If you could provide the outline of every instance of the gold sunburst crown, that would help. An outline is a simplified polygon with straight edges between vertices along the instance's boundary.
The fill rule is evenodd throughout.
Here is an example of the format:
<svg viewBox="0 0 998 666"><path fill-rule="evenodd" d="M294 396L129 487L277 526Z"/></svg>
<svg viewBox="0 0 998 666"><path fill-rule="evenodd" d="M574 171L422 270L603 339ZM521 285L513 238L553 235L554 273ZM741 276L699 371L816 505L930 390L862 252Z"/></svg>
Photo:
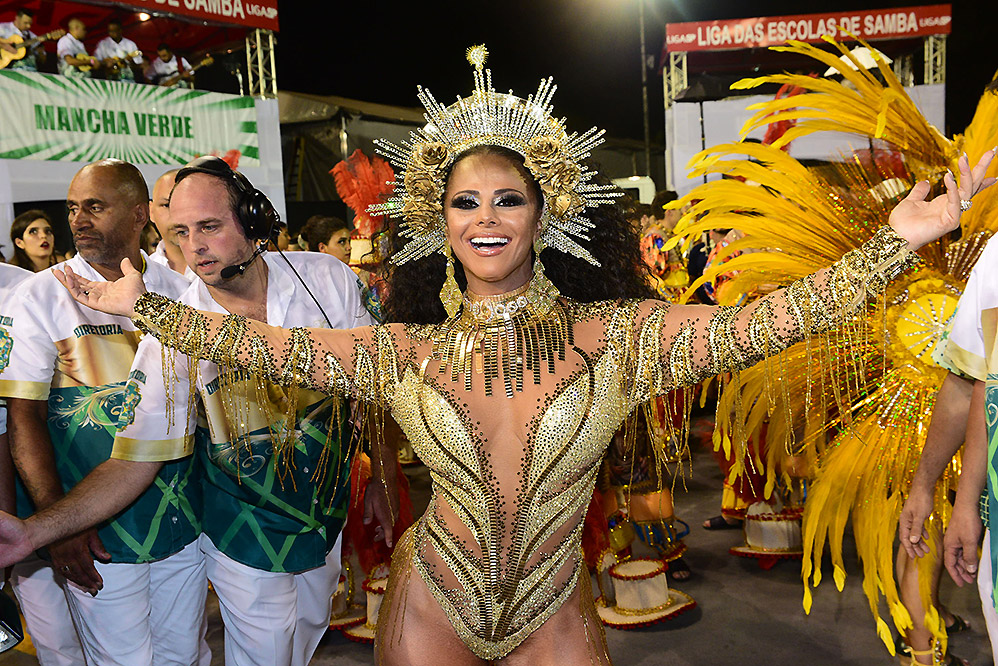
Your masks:
<svg viewBox="0 0 998 666"><path fill-rule="evenodd" d="M378 152L388 158L398 175L393 198L370 208L369 212L402 217L400 234L410 240L391 260L396 265L422 258L445 249L446 239L442 200L447 172L458 157L471 148L487 145L506 147L522 156L526 167L539 184L544 198L541 220L541 239L543 244L598 266L599 262L581 243L589 240L594 223L583 214L587 209L612 202L622 193L612 185L602 185L591 182L596 173L582 163L603 140L603 131L593 128L582 134L567 132L564 119L555 119L551 100L556 89L552 78L542 79L536 92L525 99L510 93L497 93L492 85L490 70L483 67L489 52L483 44L467 49L467 59L474 67L474 89L471 95L446 106L438 102L428 90L418 87L418 98L425 107L427 124L411 132L409 138L397 145L384 140L375 141Z"/></svg>
<svg viewBox="0 0 998 666"><path fill-rule="evenodd" d="M483 68L489 54L488 50L484 44L469 47L466 52L466 57L469 63L473 65L477 70L481 70Z"/></svg>

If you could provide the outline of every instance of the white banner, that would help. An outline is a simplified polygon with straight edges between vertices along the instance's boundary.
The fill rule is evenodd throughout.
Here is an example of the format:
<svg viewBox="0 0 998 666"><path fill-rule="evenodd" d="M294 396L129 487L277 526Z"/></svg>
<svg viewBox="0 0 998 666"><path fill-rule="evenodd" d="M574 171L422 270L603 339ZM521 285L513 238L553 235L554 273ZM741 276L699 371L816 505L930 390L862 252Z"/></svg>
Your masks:
<svg viewBox="0 0 998 666"><path fill-rule="evenodd" d="M703 182L702 178L688 178L688 164L696 154L708 147L740 140L739 130L755 112L747 109L750 105L772 101L772 95L753 95L700 103L676 103L666 111L666 141L670 148L673 181L667 187L676 191L682 196ZM869 140L861 136L834 132L818 132L793 140L788 154L797 159L839 160L844 155L857 150L870 148ZM945 84L925 84L904 89L926 119L936 127L945 127ZM762 139L766 128L760 128L749 134L750 138ZM719 179L720 174L712 174L709 179Z"/></svg>
<svg viewBox="0 0 998 666"><path fill-rule="evenodd" d="M72 78L14 71L0 71L0 107L4 117L0 127L0 159L89 162L105 158L116 158L136 164L181 165L200 155L213 154L224 158L234 166L258 166L260 162L258 132L253 98L200 91L102 80Z"/></svg>

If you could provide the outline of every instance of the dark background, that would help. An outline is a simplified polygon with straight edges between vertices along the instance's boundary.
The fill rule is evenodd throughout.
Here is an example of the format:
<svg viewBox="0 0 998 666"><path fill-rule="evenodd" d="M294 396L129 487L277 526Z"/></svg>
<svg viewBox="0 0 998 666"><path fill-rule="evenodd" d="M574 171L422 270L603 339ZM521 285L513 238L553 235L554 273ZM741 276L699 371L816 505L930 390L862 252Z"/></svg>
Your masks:
<svg viewBox="0 0 998 666"><path fill-rule="evenodd" d="M415 108L417 83L427 87L444 103L472 91L471 70L464 58L465 47L482 42L488 46L496 90L512 90L522 95L534 91L540 78L553 75L559 88L554 100L556 112L567 117L570 129L584 130L596 124L613 137L643 140L638 0L508 0L503 2L427 3L361 2L328 4L329 10L316 9L322 3L282 0L279 5L281 26L278 49L278 84L284 90L334 95ZM721 0L645 0L646 51L655 57L655 68L649 71L649 109L653 141L660 145L664 142L663 93L660 56L666 23L934 4L907 0L760 2ZM953 20L947 55L947 134L959 132L969 123L979 94L998 68L997 2L960 0L952 3ZM743 51L746 66L752 62L752 52Z"/></svg>
<svg viewBox="0 0 998 666"><path fill-rule="evenodd" d="M666 23L923 5L914 0L816 0L812 2L709 0L523 0L420 3L369 1L347 3L279 0L281 29L277 37L278 86L283 90L344 97L373 102L417 108L416 88L420 83L445 104L472 91L472 74L463 54L469 45L486 43L495 89L525 96L535 90L540 79L552 75L559 87L554 99L556 113L567 118L569 130L582 131L594 126L606 129L608 140L643 141L638 2L644 2L646 51L653 62L648 72L653 171L660 171L664 141L662 50ZM946 135L962 132L971 118L983 87L991 80L998 65L998 1L955 0L952 4L953 21L947 47ZM222 46L216 28L156 18L154 27L170 42L184 45L177 51L196 63L207 49L216 57L216 64L199 72L198 85L204 89L235 93L239 91L230 66L245 64L241 31L224 30ZM126 18L126 35L135 29L133 16L110 7L84 6L91 31L86 42L92 47L104 33L106 20L113 14ZM294 229L312 213L349 215L342 202L291 201L288 220ZM766 50L728 52L727 58L744 66L728 73L732 79L751 74L754 66L775 60ZM15 205L15 212L41 204L59 221L65 218L61 201ZM690 59L690 79L709 69L704 57L694 53ZM906 46L921 70L921 40L910 40ZM57 246L61 252L69 247L69 235L57 224ZM19 2L0 0L5 21ZM891 54L898 44L879 42L878 46ZM643 159L637 159L637 173L643 173ZM43 14L54 11L43 1ZM48 65L54 69L54 53Z"/></svg>

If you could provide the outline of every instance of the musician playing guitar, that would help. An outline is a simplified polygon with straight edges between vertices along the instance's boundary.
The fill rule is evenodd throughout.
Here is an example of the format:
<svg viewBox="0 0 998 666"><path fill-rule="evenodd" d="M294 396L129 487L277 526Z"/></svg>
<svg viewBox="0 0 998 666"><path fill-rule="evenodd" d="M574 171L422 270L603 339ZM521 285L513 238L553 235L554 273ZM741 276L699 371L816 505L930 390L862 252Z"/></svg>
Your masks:
<svg viewBox="0 0 998 666"><path fill-rule="evenodd" d="M92 75L91 70L99 66L99 61L88 54L82 40L86 37L86 25L78 18L71 18L68 23L69 32L58 40L57 51L59 59L59 73L67 77L80 78L88 78Z"/></svg>
<svg viewBox="0 0 998 666"><path fill-rule="evenodd" d="M98 43L94 54L97 59L101 61L108 79L125 81L134 83L136 79L133 66L143 64L143 58L141 52L136 43L123 35L123 28L121 22L115 19L109 22L107 26L108 35Z"/></svg>
<svg viewBox="0 0 998 666"><path fill-rule="evenodd" d="M194 70L185 58L175 55L169 45L162 42L157 48L158 57L154 59L146 73L147 79L158 85L170 84L177 85L182 81L186 87L193 87L193 78Z"/></svg>
<svg viewBox="0 0 998 666"><path fill-rule="evenodd" d="M11 60L10 68L28 71L37 71L38 67L45 62L46 54L40 43L47 38L53 38L62 36L63 32L53 33L40 38L31 31L33 23L33 12L26 9L19 9L13 22L0 23L0 54L7 54L6 60ZM14 40L21 40L26 43L33 39L38 41L28 46L26 54L21 58L15 58L22 45L13 42Z"/></svg>

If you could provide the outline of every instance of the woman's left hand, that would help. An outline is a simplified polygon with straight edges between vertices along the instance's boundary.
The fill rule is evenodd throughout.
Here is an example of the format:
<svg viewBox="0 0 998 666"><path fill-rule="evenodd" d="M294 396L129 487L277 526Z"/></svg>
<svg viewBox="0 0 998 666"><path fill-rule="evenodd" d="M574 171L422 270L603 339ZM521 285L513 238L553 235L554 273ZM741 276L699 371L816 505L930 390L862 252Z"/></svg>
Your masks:
<svg viewBox="0 0 998 666"><path fill-rule="evenodd" d="M897 233L908 241L910 249L914 250L958 228L961 211L961 200L971 201L972 197L996 182L994 177L984 177L995 155L995 149L985 152L974 168L970 169L968 157L964 154L958 161L960 179L959 186L949 171L944 178L947 192L929 201L924 200L931 189L927 181L921 181L914 186L906 198L895 207L890 216L889 224Z"/></svg>

